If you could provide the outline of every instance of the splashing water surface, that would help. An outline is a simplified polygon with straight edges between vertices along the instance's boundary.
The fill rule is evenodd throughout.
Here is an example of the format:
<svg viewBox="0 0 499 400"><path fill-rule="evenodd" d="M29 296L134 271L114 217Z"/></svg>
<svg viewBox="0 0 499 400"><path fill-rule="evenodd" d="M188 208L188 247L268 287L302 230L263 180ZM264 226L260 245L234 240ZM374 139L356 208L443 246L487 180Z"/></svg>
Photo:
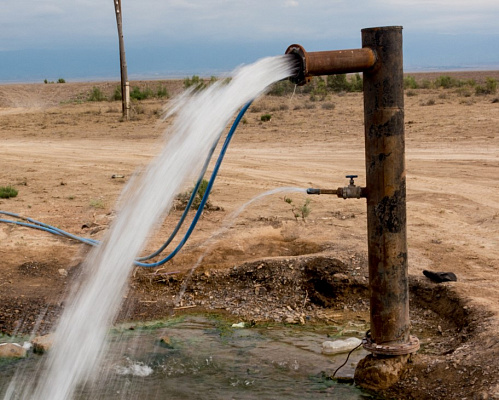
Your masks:
<svg viewBox="0 0 499 400"><path fill-rule="evenodd" d="M229 84L218 83L201 92L181 96L174 102L169 114L177 113L176 120L168 134L170 138L156 158L137 181L126 191L123 201L124 205L102 245L94 249L85 263L86 278L71 294L55 333L54 344L43 367L37 384L33 384L33 377L23 377L21 373L10 384L4 399L69 399L73 397L76 386L88 380L96 370L105 352L106 333L121 303L135 257L144 246L149 232L170 207L176 194L185 182L200 171L209 150L219 137L232 116L242 105L263 93L267 86L290 75L292 67L288 57L281 56L265 59L238 69Z"/></svg>

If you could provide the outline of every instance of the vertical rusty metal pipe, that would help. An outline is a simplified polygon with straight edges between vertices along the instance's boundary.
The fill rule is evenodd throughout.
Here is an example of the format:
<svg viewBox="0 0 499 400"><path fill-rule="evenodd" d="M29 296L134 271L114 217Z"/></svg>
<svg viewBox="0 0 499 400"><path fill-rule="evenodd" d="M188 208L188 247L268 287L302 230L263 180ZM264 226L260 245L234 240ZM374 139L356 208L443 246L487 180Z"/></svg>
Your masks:
<svg viewBox="0 0 499 400"><path fill-rule="evenodd" d="M364 71L363 78L365 129L368 243L371 336L373 344L380 345L390 351L401 347L402 353L408 354L403 349L410 341L407 241L406 236L406 188L403 72L402 40L402 26L362 29L362 45L375 51L378 59L373 68ZM381 350L380 354L391 354Z"/></svg>

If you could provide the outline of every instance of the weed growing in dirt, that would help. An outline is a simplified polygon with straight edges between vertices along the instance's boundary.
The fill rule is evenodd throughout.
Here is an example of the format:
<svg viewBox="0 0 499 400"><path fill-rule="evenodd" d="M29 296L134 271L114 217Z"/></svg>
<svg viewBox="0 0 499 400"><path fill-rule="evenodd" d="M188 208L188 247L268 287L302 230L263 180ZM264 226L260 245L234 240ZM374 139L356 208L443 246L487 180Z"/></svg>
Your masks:
<svg viewBox="0 0 499 400"><path fill-rule="evenodd" d="M335 108L335 104L330 102L326 102L321 105L321 108L327 110L333 110Z"/></svg>
<svg viewBox="0 0 499 400"><path fill-rule="evenodd" d="M13 187L9 185L8 186L4 186L0 187L0 198L10 198L15 197L18 195L18 191Z"/></svg>
<svg viewBox="0 0 499 400"><path fill-rule="evenodd" d="M260 119L262 122L266 122L270 121L272 117L271 114L265 114L261 116Z"/></svg>
<svg viewBox="0 0 499 400"><path fill-rule="evenodd" d="M426 101L421 102L420 104L423 106L432 106L436 104L435 100L432 98L431 98Z"/></svg>
<svg viewBox="0 0 499 400"><path fill-rule="evenodd" d="M203 179L199 187L196 195L193 201L192 206L193 208L198 209L201 203L201 201L204 196L206 192L207 188L209 182L207 180ZM176 196L176 203L175 208L181 209L185 209L190 198L192 194L193 189L182 193ZM209 208L212 206L208 200L205 205L205 208Z"/></svg>
<svg viewBox="0 0 499 400"><path fill-rule="evenodd" d="M291 198L285 196L283 200L291 206L291 211L297 222L300 216L305 223L306 219L310 214L312 210L310 206L310 199L307 198L304 203L300 206L296 206Z"/></svg>
<svg viewBox="0 0 499 400"><path fill-rule="evenodd" d="M104 202L102 199L92 199L89 204L92 208L102 209L105 207Z"/></svg>
<svg viewBox="0 0 499 400"><path fill-rule="evenodd" d="M87 99L87 101L94 101L96 102L103 101L107 100L101 89L97 87L93 87L93 88L89 95Z"/></svg>

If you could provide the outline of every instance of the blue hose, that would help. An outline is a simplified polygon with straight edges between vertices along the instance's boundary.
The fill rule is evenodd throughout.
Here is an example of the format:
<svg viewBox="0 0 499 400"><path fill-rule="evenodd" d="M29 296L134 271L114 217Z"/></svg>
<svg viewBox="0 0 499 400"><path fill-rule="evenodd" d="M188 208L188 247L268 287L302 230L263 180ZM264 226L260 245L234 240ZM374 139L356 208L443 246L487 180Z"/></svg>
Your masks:
<svg viewBox="0 0 499 400"><path fill-rule="evenodd" d="M234 133L242 118L252 102L252 100L243 106L232 125L223 145L208 184L206 190L190 226L182 239L175 249L167 256L161 260L153 263L143 263L142 261L150 259L160 254L171 242L178 232L184 221L194 200L218 141L213 144L185 210L171 235L159 249L147 256L137 258L133 265L150 268L161 266L170 260L180 251L187 241L192 233L199 219L208 200L210 192L212 188L226 152ZM44 231L57 235L73 239L89 245L95 246L101 243L97 240L76 236L60 229L33 219L20 216L17 214L5 211L0 211L1 214L28 221L28 222L15 221L6 219L0 219L1 222L14 224Z"/></svg>
<svg viewBox="0 0 499 400"><path fill-rule="evenodd" d="M160 254L165 250L175 237L183 224L197 195L197 193L201 184L214 152L219 141L220 135L211 148L204 165L202 169L198 179L193 189L190 197L182 215L176 226L168 238L159 249L150 254L146 256L140 257L135 260L139 261L145 261L153 258Z"/></svg>
<svg viewBox="0 0 499 400"><path fill-rule="evenodd" d="M210 192L214 183L224 157L233 135L240 121L253 101L249 101L241 110L237 116L226 138L221 150L205 192L197 211L193 219L189 228L180 242L174 250L169 255L155 263L143 263L136 260L135 265L143 267L157 267L163 265L174 257L182 248L192 233L199 219L208 200Z"/></svg>

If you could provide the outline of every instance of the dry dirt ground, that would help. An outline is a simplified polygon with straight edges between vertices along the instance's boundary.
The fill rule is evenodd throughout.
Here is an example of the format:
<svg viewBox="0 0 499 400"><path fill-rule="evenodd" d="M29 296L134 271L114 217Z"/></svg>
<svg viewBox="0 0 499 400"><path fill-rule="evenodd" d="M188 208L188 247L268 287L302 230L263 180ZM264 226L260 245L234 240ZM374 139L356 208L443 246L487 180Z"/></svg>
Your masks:
<svg viewBox="0 0 499 400"><path fill-rule="evenodd" d="M335 322L365 331L368 321L366 209L364 200L343 200L327 195L310 197L311 214L304 220L294 218L291 206L282 199L287 195L298 208L306 202L305 193L278 193L261 199L248 206L235 220L227 216L260 193L279 187L306 187L335 188L347 185L346 174L359 174L356 184L365 186L362 94L331 95L325 102L312 102L304 95L289 97L262 97L249 109L230 146L210 198L214 209L206 211L190 241L174 260L159 270L134 269L120 320L159 318L193 310L218 310L237 320L294 323ZM478 96L450 90L416 90L405 98L408 240L413 333L421 339L421 350L412 358L402 380L384 396L413 399L499 399L499 103L496 95ZM160 120L164 100L147 100L133 105L133 120L122 122L120 102L84 102L94 85L107 94L114 92L117 82L13 85L0 86L0 186L12 185L20 191L16 198L0 199L0 210L30 217L78 235L100 239L115 216L118 196L131 176L155 156L169 122ZM7 334L49 331L64 305L64 295L72 280L78 277L88 246L43 232L0 223L0 330ZM182 212L175 209L151 237L146 250L158 248ZM422 275L423 270L455 272L458 282L435 284ZM182 90L182 82L140 82L141 85L165 85L172 95ZM471 74L478 79L499 76L498 71ZM203 260L194 272L188 272L203 254ZM260 116L269 113L273 118L263 123Z"/></svg>

